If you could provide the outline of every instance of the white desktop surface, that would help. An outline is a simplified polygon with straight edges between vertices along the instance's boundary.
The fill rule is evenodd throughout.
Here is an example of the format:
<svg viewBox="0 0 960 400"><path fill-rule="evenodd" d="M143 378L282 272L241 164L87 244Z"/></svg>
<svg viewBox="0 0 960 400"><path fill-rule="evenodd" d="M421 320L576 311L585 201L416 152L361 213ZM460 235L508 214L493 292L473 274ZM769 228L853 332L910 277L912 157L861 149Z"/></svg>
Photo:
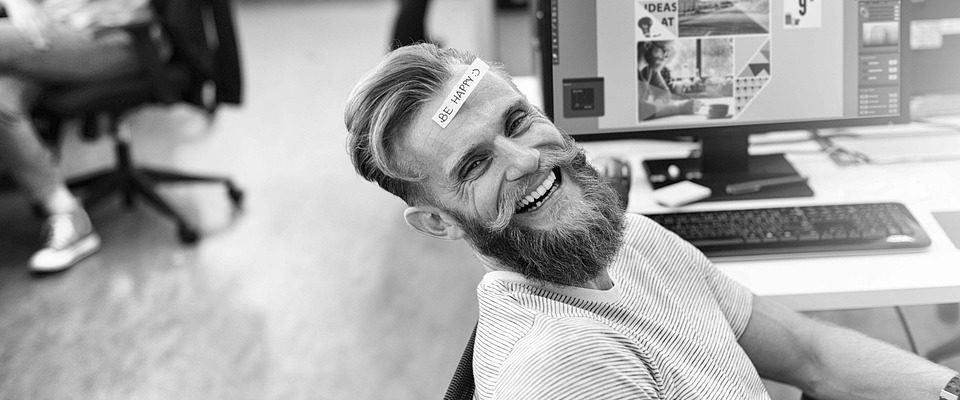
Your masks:
<svg viewBox="0 0 960 400"><path fill-rule="evenodd" d="M804 311L960 302L960 253L934 218L932 211L960 211L960 147L945 150L959 156L955 159L930 162L911 162L883 165L838 166L811 141L777 144L781 139L802 138L807 134L800 132L783 132L763 135L751 140L751 154L784 153L798 171L809 178L809 184L815 193L815 197L719 202L701 202L676 209L688 211L815 204L892 201L904 203L931 237L932 245L924 251L914 253L844 256L822 256L795 258L716 262L717 267L758 295L773 298L793 309ZM629 160L633 172L628 211L638 213L671 211L655 203L641 163L643 159L685 157L697 144L660 141L624 140L620 141L581 142L590 157L614 156ZM855 147L858 140L875 147L886 140L894 146L903 146L902 133L917 134L916 147L891 149L893 153L924 153L922 136L960 137L960 133L947 134L944 128L912 125L855 130L866 137L842 142Z"/></svg>

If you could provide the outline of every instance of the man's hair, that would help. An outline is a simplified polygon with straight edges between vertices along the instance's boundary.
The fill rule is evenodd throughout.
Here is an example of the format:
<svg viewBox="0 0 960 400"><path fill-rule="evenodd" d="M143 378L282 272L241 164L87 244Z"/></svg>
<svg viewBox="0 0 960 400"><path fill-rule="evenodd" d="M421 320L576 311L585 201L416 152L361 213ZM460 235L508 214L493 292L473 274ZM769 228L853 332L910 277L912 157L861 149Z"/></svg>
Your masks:
<svg viewBox="0 0 960 400"><path fill-rule="evenodd" d="M435 204L433 196L421 183L425 177L417 166L401 163L396 156L402 132L409 126L422 107L433 98L439 95L445 84L452 76L452 69L458 65L470 65L477 57L471 53L450 48L439 48L433 44L426 43L402 47L389 53L383 61L357 83L348 98L345 110L345 123L348 133L347 148L356 171L363 177L402 199L409 205L420 203ZM491 63L491 70L513 84L501 64Z"/></svg>

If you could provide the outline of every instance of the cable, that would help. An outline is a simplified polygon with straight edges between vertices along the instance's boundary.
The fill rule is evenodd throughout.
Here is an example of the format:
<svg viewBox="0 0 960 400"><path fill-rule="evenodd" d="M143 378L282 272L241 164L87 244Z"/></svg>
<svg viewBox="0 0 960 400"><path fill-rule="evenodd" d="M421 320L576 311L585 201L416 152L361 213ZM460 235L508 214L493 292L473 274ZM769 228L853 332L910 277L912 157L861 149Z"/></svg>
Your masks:
<svg viewBox="0 0 960 400"><path fill-rule="evenodd" d="M894 308L900 320L909 344L911 351L915 354L919 354L916 343L913 336L908 324L901 306L897 305Z"/></svg>
<svg viewBox="0 0 960 400"><path fill-rule="evenodd" d="M846 166L863 164L867 164L871 162L868 156L860 152L854 150L850 150L835 144L832 139L841 136L836 134L828 136L821 135L819 130L815 129L810 129L810 139L819 145L821 151L827 154L834 163L840 166Z"/></svg>

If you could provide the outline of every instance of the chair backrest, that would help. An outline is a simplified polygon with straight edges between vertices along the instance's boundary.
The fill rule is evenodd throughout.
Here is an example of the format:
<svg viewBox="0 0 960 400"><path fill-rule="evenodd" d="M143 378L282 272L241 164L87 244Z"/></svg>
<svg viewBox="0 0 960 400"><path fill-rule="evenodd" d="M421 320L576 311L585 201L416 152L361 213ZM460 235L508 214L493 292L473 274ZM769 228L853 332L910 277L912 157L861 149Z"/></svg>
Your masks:
<svg viewBox="0 0 960 400"><path fill-rule="evenodd" d="M237 42L233 11L230 0L153 0L153 5L160 21L171 41L173 46L172 62L180 62L188 66L195 78L188 89L187 101L212 111L220 103L238 104L242 102L242 80L239 49ZM204 95L204 85L214 84L213 96Z"/></svg>
<svg viewBox="0 0 960 400"><path fill-rule="evenodd" d="M473 350L476 333L476 325L466 345L447 390L444 396L444 400L468 400L474 398L475 384L473 370Z"/></svg>

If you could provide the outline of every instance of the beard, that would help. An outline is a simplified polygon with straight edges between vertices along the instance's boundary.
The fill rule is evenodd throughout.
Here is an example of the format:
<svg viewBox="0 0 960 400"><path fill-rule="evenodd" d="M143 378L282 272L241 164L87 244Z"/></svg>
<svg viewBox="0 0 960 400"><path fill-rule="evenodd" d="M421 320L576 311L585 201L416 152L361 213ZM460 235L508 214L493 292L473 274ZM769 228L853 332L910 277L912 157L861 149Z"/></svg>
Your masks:
<svg viewBox="0 0 960 400"><path fill-rule="evenodd" d="M536 282L572 286L582 284L596 278L613 260L621 245L624 228L624 211L620 208L618 194L602 180L597 171L587 163L583 150L565 135L565 144L561 147L541 150L540 172L547 172L558 166L575 182L562 182L562 184L577 184L583 191L582 199L572 201L553 199L566 202L552 208L556 213L553 217L554 227L549 230L540 230L525 226L513 218L517 201L527 194L521 189L502 195L499 204L499 214L496 220L486 223L451 212L461 223L467 241L478 253L496 260L504 267L519 273Z"/></svg>

